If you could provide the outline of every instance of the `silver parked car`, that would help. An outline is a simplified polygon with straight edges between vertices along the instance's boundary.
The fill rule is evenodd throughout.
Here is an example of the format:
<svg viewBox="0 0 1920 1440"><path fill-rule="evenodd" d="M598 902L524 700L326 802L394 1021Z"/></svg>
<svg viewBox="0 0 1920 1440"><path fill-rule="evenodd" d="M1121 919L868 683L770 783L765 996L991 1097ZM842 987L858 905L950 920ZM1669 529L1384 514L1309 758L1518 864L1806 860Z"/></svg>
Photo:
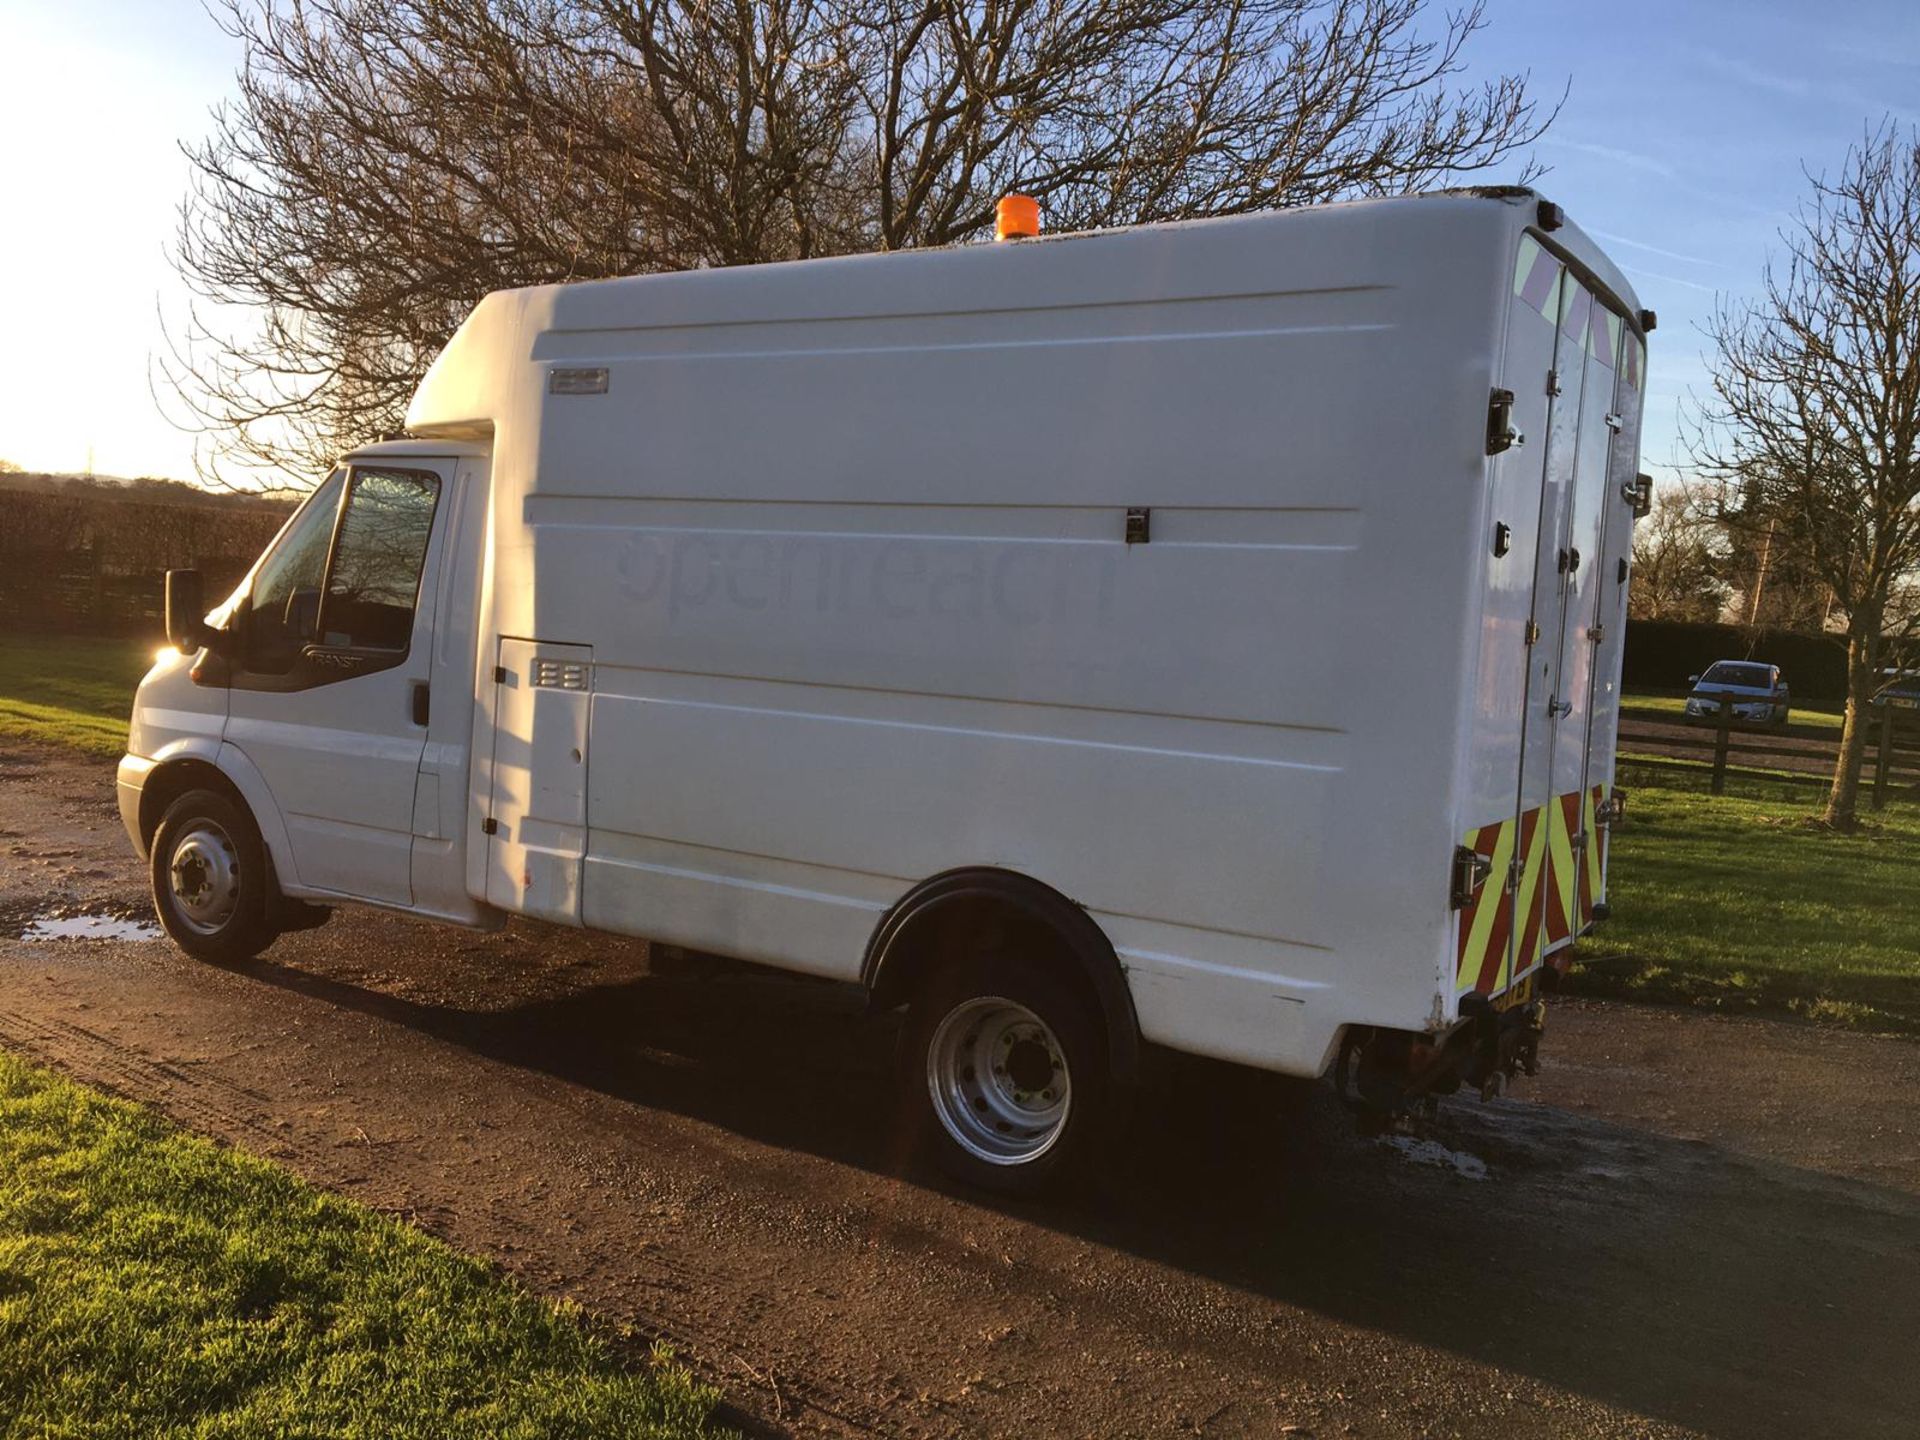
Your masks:
<svg viewBox="0 0 1920 1440"><path fill-rule="evenodd" d="M1785 727L1789 717L1789 688L1777 666L1761 662L1724 660L1715 663L1703 674L1689 677L1693 690L1685 702L1685 716L1690 723L1706 723L1717 719L1724 696L1731 705L1734 723L1760 724L1776 728Z"/></svg>

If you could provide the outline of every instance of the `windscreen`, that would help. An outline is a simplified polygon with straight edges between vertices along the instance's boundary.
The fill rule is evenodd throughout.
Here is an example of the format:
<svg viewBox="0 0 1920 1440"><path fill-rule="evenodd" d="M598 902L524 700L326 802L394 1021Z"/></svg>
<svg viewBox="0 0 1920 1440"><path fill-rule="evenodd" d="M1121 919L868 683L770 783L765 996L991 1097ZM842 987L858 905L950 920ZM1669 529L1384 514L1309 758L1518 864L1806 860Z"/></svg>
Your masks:
<svg viewBox="0 0 1920 1440"><path fill-rule="evenodd" d="M1770 689L1772 684L1770 667L1751 664L1719 663L1711 667L1703 677L1701 684Z"/></svg>

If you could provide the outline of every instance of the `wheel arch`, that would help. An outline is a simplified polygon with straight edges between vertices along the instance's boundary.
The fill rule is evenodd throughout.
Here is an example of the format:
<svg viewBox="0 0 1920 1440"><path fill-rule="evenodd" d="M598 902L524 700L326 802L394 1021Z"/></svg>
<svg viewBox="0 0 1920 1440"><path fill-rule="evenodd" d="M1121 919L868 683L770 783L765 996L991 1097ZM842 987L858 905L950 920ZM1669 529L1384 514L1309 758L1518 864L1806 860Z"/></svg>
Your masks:
<svg viewBox="0 0 1920 1440"><path fill-rule="evenodd" d="M186 755L163 762L150 772L140 790L138 817L142 850L150 850L159 825L167 810L181 796L193 790L204 789L220 793L252 811L240 789L227 774L209 759L198 755Z"/></svg>
<svg viewBox="0 0 1920 1440"><path fill-rule="evenodd" d="M993 867L968 867L941 873L921 882L890 908L871 936L862 962L861 981L876 1009L892 1009L906 1003L940 958L942 941L967 925L997 918L1045 930L1056 940L1067 974L1089 992L1103 1020L1114 1079L1129 1086L1138 1076L1142 1045L1132 995L1122 966L1107 935L1082 906L1030 876Z"/></svg>
<svg viewBox="0 0 1920 1440"><path fill-rule="evenodd" d="M152 839L168 807L181 795L195 788L206 788L227 795L247 811L260 835L274 876L276 891L298 882L284 822L263 777L240 750L224 741L212 754L197 748L163 753L142 784L138 816L143 851L151 851Z"/></svg>

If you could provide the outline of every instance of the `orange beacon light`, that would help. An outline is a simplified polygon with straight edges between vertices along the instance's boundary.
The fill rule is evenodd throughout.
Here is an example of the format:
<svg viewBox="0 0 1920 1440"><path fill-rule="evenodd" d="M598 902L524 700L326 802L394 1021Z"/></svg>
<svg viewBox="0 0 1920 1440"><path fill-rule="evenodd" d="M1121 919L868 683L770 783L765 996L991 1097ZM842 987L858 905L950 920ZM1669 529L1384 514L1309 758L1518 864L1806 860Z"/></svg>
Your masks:
<svg viewBox="0 0 1920 1440"><path fill-rule="evenodd" d="M1036 237L1040 231L1040 214L1037 199L1027 195L1015 193L1002 197L998 202L996 212L996 241Z"/></svg>

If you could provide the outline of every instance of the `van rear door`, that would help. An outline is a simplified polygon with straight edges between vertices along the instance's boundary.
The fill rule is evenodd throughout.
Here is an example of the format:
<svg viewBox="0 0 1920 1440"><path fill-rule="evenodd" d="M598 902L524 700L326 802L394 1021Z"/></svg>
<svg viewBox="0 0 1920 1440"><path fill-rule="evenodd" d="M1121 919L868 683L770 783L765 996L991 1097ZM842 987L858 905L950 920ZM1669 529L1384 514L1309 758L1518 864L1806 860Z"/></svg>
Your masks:
<svg viewBox="0 0 1920 1440"><path fill-rule="evenodd" d="M1600 523L1600 550L1592 587L1591 645L1592 664L1580 806L1583 844L1577 859L1573 925L1576 936L1591 927L1595 905L1605 900L1608 827L1600 818L1613 791L1621 695L1619 682L1625 638L1635 506L1629 497L1638 477L1646 355L1645 342L1623 324L1618 356L1614 409L1620 422L1611 444Z"/></svg>
<svg viewBox="0 0 1920 1440"><path fill-rule="evenodd" d="M1557 634L1558 579L1555 561L1572 470L1584 336L1578 329L1586 295L1558 258L1529 234L1518 242L1498 384L1513 393L1512 425L1524 438L1493 461L1488 511L1492 528L1480 634L1461 847L1479 858L1486 875L1457 916L1456 992L1503 993L1537 956L1547 837L1542 827L1551 731L1546 714L1554 678L1554 644L1539 618L1551 605Z"/></svg>
<svg viewBox="0 0 1920 1440"><path fill-rule="evenodd" d="M1543 623L1555 642L1555 670L1547 768L1550 784L1543 798L1548 870L1540 951L1543 957L1570 946L1579 925L1579 879L1588 842L1583 801L1595 673L1594 626L1605 561L1604 522L1611 458L1621 424L1616 392L1623 321L1595 294L1587 305L1581 337L1585 352L1578 401L1577 441L1556 562L1558 586Z"/></svg>

